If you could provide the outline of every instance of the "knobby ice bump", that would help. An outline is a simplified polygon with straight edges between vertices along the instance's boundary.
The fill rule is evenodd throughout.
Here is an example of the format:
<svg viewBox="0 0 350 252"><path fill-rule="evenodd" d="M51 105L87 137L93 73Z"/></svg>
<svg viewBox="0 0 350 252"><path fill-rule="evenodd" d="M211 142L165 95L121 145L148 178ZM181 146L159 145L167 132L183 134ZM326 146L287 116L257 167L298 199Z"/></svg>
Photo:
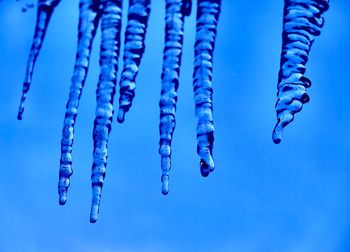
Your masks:
<svg viewBox="0 0 350 252"><path fill-rule="evenodd" d="M74 127L76 119L79 102L85 82L87 76L92 45L101 15L101 10L99 1L91 0L81 0L79 6L78 44L77 48L76 59L71 84L68 102L67 102L61 141L61 153L58 188L59 198L59 203L62 205L66 203L67 197L67 191L70 184L70 177L73 173L72 166L72 149L74 133Z"/></svg>
<svg viewBox="0 0 350 252"><path fill-rule="evenodd" d="M129 0L128 19L124 38L125 38L123 57L124 65L119 84L120 91L119 104L119 109L117 117L118 122L120 123L124 122L125 114L129 110L132 105L132 102L135 95L135 83L142 57L145 50L145 40L148 23L150 12L150 0Z"/></svg>
<svg viewBox="0 0 350 252"><path fill-rule="evenodd" d="M214 161L212 155L214 136L212 97L213 92L212 85L213 55L214 51L217 28L218 21L221 9L221 0L198 0L197 5L197 19L195 45L195 55L193 79L193 85L195 105L195 112L197 119L197 152L200 157L200 169L202 176L207 177L214 169Z"/></svg>
<svg viewBox="0 0 350 252"><path fill-rule="evenodd" d="M159 130L160 134L159 149L159 153L161 157L161 164L162 174L161 178L162 186L162 192L165 196L169 191L169 172L171 168L171 148L172 138L176 122L175 117L177 98L177 91L179 84L179 78L181 62L184 31L184 22L185 16L190 16L192 4L191 0L166 0L165 31L165 43L163 53L163 64L161 77L162 81L161 88L161 95L159 104L160 110L160 119Z"/></svg>
<svg viewBox="0 0 350 252"><path fill-rule="evenodd" d="M18 120L22 120L24 109L24 104L28 93L30 88L33 73L35 64L44 40L47 29L53 12L56 6L59 4L60 0L38 0L37 14L34 34L30 51L27 63L25 76L23 84L22 94L20 102L18 114L17 116Z"/></svg>
<svg viewBox="0 0 350 252"><path fill-rule="evenodd" d="M283 130L288 124L292 122L294 118L294 114L300 111L305 103L309 102L310 99L305 90L311 86L311 81L303 75L306 69L305 66L308 60L308 56L315 37L320 35L324 22L322 15L329 7L329 0L285 0L282 39L282 49L278 82L278 98L275 107L277 115L277 123L272 133L273 142L277 144L281 142Z"/></svg>

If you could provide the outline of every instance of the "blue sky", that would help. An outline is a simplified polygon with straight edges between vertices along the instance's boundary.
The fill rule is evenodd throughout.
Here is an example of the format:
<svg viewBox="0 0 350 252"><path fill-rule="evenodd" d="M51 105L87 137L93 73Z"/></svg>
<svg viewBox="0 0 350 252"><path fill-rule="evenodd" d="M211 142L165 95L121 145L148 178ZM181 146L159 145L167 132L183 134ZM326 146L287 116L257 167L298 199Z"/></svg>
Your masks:
<svg viewBox="0 0 350 252"><path fill-rule="evenodd" d="M96 224L89 224L91 196L90 179L92 159L92 132L95 109L95 92L99 71L98 62L99 32L95 41L88 79L81 100L77 119L73 152L73 176L66 206L59 206L57 191L61 130L75 56L78 14L78 1L62 1L53 16L37 65L22 122L16 118L26 60L31 41L35 18L35 10L21 14L21 4L13 0L0 2L0 73L1 79L0 107L0 164L2 171L0 178L0 252L83 251L111 252L116 251L227 251L250 252L349 252L350 216L350 102L348 98L350 87L348 81L350 48L349 15L350 2L344 0L332 1L321 36L317 38L312 49L306 75L314 84L309 90L311 101L286 129L281 145L272 144L271 134L275 121L274 109L281 42L283 1L272 0L224 1L219 26L214 63L214 110L215 136L214 155L217 169L207 178L200 177L199 159L196 153L195 121L192 85L192 76L195 12L186 20L184 53L178 97L177 126L174 134L170 191L166 197L161 194L158 140L160 78L164 28L164 2L159 0L153 0L145 53L138 78L135 101L123 125L114 122L109 142L108 166L99 218Z"/></svg>

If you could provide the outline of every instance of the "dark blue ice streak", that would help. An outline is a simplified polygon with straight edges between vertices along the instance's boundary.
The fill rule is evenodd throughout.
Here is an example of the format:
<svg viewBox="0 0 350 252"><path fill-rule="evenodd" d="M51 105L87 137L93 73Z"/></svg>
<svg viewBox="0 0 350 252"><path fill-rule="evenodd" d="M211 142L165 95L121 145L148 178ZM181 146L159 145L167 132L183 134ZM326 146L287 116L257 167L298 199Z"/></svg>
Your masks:
<svg viewBox="0 0 350 252"><path fill-rule="evenodd" d="M197 152L201 159L200 162L200 169L202 176L207 177L214 169L214 161L212 156L212 152L214 139L214 131L212 109L212 92L213 94L212 83L213 55L217 30L217 26L221 8L221 0L198 0L197 5L197 23L195 47L195 55L193 79L193 83L195 106L195 112L197 119Z"/></svg>
<svg viewBox="0 0 350 252"><path fill-rule="evenodd" d="M282 49L279 74L278 83L278 98L275 107L277 115L277 123L273 131L273 142L277 144L281 142L283 130L288 124L292 122L294 118L294 114L300 111L305 103L309 102L310 99L305 90L311 86L311 81L303 75L306 69L305 66L308 60L308 56L315 37L320 35L324 22L322 15L329 7L329 0L285 0L284 11L283 31L282 36Z"/></svg>
<svg viewBox="0 0 350 252"><path fill-rule="evenodd" d="M93 223L97 221L102 190L105 176L107 160L107 151L108 137L111 130L113 114L113 102L116 86L116 78L118 67L118 62L120 46L121 17L122 13L122 0L110 0L102 1L104 5L101 23L102 35L101 33L100 65L101 69L100 72L99 81L96 93L97 98L96 117L94 123L93 138L94 144L92 173L91 177L92 183L92 203L90 217L90 222Z"/></svg>
<svg viewBox="0 0 350 252"><path fill-rule="evenodd" d="M184 19L185 15L190 15L191 11L191 0L166 0L165 33L165 47L163 53L163 63L161 92L161 96L159 104L160 110L160 123L159 128L160 134L159 149L159 153L161 156L161 164L162 174L161 178L162 186L162 192L165 196L169 191L169 173L171 166L171 146L172 138L175 127L175 116L177 97L177 91L179 84L179 78L183 43L184 27Z"/></svg>
<svg viewBox="0 0 350 252"><path fill-rule="evenodd" d="M50 20L55 7L56 7L61 0L39 0L38 4L36 21L34 34L30 51L29 56L27 61L25 77L24 79L22 92L17 119L21 120L23 115L24 109L24 103L30 88L34 67L42 45L48 26Z"/></svg>
<svg viewBox="0 0 350 252"><path fill-rule="evenodd" d="M119 109L117 119L120 123L124 122L125 113L129 110L132 105L132 101L135 95L135 82L143 54L145 50L145 39L149 16L150 14L150 0L130 0L129 2L127 28L126 26L123 58L124 64L119 85L120 87Z"/></svg>
<svg viewBox="0 0 350 252"><path fill-rule="evenodd" d="M78 44L76 56L76 60L72 77L69 98L67 103L61 142L61 153L58 188L59 198L59 203L62 205L66 203L67 197L67 191L70 184L70 177L73 172L72 167L72 150L74 130L74 126L76 118L79 101L86 78L88 72L89 60L93 39L94 39L101 14L100 7L100 0L81 0L79 6Z"/></svg>

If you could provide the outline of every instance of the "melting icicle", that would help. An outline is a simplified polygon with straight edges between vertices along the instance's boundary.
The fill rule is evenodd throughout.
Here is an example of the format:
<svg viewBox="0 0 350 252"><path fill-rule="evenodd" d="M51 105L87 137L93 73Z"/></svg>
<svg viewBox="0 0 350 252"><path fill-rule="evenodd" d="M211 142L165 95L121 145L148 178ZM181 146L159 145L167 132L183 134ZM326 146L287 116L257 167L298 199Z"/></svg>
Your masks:
<svg viewBox="0 0 350 252"><path fill-rule="evenodd" d="M120 84L120 88L119 109L117 117L118 122L122 123L124 120L125 114L130 108L132 104L132 101L135 95L135 81L138 73L138 69L145 49L145 39L147 26L150 13L150 0L129 0L128 19L125 35L124 56L123 54L124 67L121 75Z"/></svg>
<svg viewBox="0 0 350 252"><path fill-rule="evenodd" d="M162 186L162 192L165 196L169 191L169 173L171 166L171 144L173 132L175 128L175 116L177 97L177 91L179 84L179 78L182 52L184 28L184 15L190 15L191 9L191 0L166 0L166 15L165 19L166 23L165 32L165 46L163 54L162 87L161 92L161 96L159 104L160 108L160 123L159 128L160 132L159 153L161 156L161 164L162 174L161 178Z"/></svg>
<svg viewBox="0 0 350 252"><path fill-rule="evenodd" d="M283 33L282 35L283 41L281 59L278 83L278 99L275 106L278 120L273 132L273 141L277 144L281 142L283 130L288 124L292 122L294 118L294 114L300 111L305 103L309 102L309 97L306 93L306 88L311 87L311 81L304 76L305 70L305 65L307 62L310 49L316 36L320 35L324 22L322 15L329 7L329 0L285 0Z"/></svg>
<svg viewBox="0 0 350 252"><path fill-rule="evenodd" d="M197 7L197 27L195 47L195 55L193 79L193 83L195 106L195 113L198 121L197 124L197 152L201 158L200 165L200 169L202 176L207 177L214 169L214 161L212 157L212 153L214 138L214 131L212 111L212 83L213 53L215 45L215 41L217 30L217 25L221 8L221 0L198 0Z"/></svg>
<svg viewBox="0 0 350 252"><path fill-rule="evenodd" d="M92 192L93 196L90 217L90 222L93 223L97 221L102 190L105 175L107 159L107 148L108 138L111 128L113 113L113 100L115 92L117 70L118 68L118 64L120 41L122 2L121 0L109 0L104 3L104 8L101 21L102 36L101 41L100 64L101 69L98 86L96 92L97 100L96 117L94 123L93 139L94 141L93 162L91 179L92 181Z"/></svg>
<svg viewBox="0 0 350 252"><path fill-rule="evenodd" d="M100 12L99 1L93 0L80 0L79 9L78 44L75 66L71 83L69 98L67 103L61 142L61 153L59 177L58 191L59 195L59 203L62 205L66 203L67 197L67 192L70 182L70 177L73 173L72 168L72 146L73 142L74 126L76 118L79 101L86 78L87 75L92 44L94 38L101 14Z"/></svg>
<svg viewBox="0 0 350 252"><path fill-rule="evenodd" d="M56 7L61 0L39 0L38 5L36 22L33 40L29 56L27 62L25 77L23 84L22 94L18 113L17 117L19 121L22 119L24 108L24 104L28 91L29 91L33 73L35 63L41 48L47 29L49 22L55 7Z"/></svg>

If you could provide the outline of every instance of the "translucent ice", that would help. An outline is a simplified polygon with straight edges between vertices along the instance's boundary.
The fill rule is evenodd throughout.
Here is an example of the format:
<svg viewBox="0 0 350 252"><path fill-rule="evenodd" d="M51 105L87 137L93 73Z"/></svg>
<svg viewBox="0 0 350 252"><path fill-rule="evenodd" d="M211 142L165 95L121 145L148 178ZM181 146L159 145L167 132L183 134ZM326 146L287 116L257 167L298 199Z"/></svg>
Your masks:
<svg viewBox="0 0 350 252"><path fill-rule="evenodd" d="M97 219L100 204L102 189L104 181L107 162L107 151L108 137L111 130L113 113L113 102L116 89L116 79L118 67L118 62L120 47L121 18L122 14L122 0L111 0L105 2L101 19L101 32L100 71L99 81L96 93L97 98L96 117L94 122L93 139L94 143L93 158L92 173L91 177L92 183L92 203L90 217L90 222L94 223Z"/></svg>
<svg viewBox="0 0 350 252"><path fill-rule="evenodd" d="M17 116L18 120L21 120L23 115L24 109L24 103L28 92L30 88L33 72L36 60L39 54L48 26L50 20L53 12L55 8L61 0L39 0L38 2L36 23L35 28L32 44L27 62L26 71L24 80L22 94L18 114Z"/></svg>
<svg viewBox="0 0 350 252"><path fill-rule="evenodd" d="M280 67L278 82L278 98L275 106L277 114L277 123L274 129L272 137L275 144L281 142L283 130L288 124L292 122L294 118L294 114L300 111L305 103L309 102L310 98L306 93L306 88L311 87L311 81L304 76L305 68L310 50L316 36L320 35L324 22L322 15L329 7L329 0L285 0L284 11L284 17L282 38L283 40Z"/></svg>
<svg viewBox="0 0 350 252"><path fill-rule="evenodd" d="M125 34L124 52L123 57L124 65L119 84L120 88L119 109L117 119L121 124L124 120L125 114L130 108L132 104L132 101L135 95L135 83L141 61L145 48L145 39L149 16L150 14L150 0L129 0L128 19Z"/></svg>
<svg viewBox="0 0 350 252"><path fill-rule="evenodd" d="M193 81L193 85L195 105L195 112L197 119L197 152L201 158L200 163L200 169L202 176L207 177L210 172L214 170L214 161L212 156L212 152L214 139L214 131L212 109L212 92L213 94L212 83L213 55L217 30L217 26L221 8L221 0L198 0L197 7L197 26L196 31L195 54Z"/></svg>
<svg viewBox="0 0 350 252"><path fill-rule="evenodd" d="M191 0L166 0L166 12L165 21L166 25L165 30L165 45L163 53L163 68L161 77L162 81L161 96L159 104L160 110L160 123L159 128L160 134L159 149L159 153L161 156L161 164L162 174L161 178L162 186L162 192L165 196L169 191L169 173L171 166L171 146L172 138L175 127L175 116L177 97L177 91L179 84L179 78L182 52L184 28L184 17L191 14Z"/></svg>
<svg viewBox="0 0 350 252"><path fill-rule="evenodd" d="M70 90L69 99L67 103L61 142L61 154L59 176L58 193L59 191L59 202L61 205L65 204L67 197L67 192L70 182L70 177L73 173L72 166L72 150L75 120L76 120L78 106L88 71L90 54L93 40L95 36L101 13L99 1L91 0L81 0L79 6L78 44L76 58Z"/></svg>
<svg viewBox="0 0 350 252"><path fill-rule="evenodd" d="M94 143L92 173L91 177L92 185L92 202L90 216L90 222L96 222L99 210L103 185L106 172L108 139L111 129L114 110L113 104L116 86L120 45L122 6L122 0L80 0L79 9L78 44L75 63L66 110L62 135L58 191L60 205L66 204L67 193L72 173L72 151L74 128L79 102L88 72L90 55L93 41L99 24L101 22L100 76L96 93L97 106L93 134ZM214 168L214 163L212 158L213 136L212 103L212 66L217 24L220 12L221 0L198 0L194 71L193 78L194 96L198 121L197 131L198 143L198 153L201 158L201 174L206 177ZM159 152L161 156L162 179L162 193L166 195L169 191L169 178L172 134L175 128L175 116L183 42L185 16L190 16L192 5L192 0L166 0L166 13L165 42L163 54L162 88L160 102L160 133ZM118 121L123 123L125 114L130 109L134 95L135 81L145 48L145 38L150 12L150 0L129 0L128 21L125 34L124 65L120 81L120 92ZM40 50L51 15L60 0L38 0L38 15L33 43L28 61L21 102L18 118L22 118L24 100L29 89L35 61Z"/></svg>

